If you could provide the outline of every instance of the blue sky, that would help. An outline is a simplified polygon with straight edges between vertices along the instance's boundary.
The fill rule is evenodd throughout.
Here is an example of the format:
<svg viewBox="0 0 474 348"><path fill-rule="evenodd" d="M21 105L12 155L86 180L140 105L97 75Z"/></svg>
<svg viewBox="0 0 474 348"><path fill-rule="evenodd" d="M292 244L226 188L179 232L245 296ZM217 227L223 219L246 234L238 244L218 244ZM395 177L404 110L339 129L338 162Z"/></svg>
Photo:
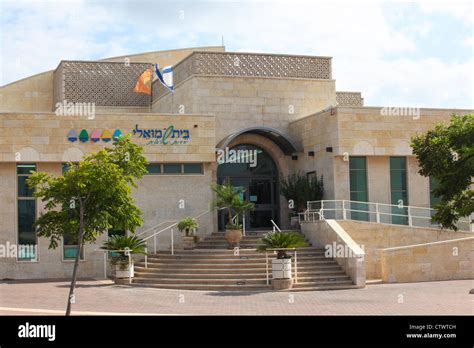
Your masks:
<svg viewBox="0 0 474 348"><path fill-rule="evenodd" d="M337 90L361 91L368 105L474 108L473 93L474 60L473 19L473 1L334 1L211 1L81 1L0 1L0 85L55 68L61 59L97 59L149 51L199 46L220 45L223 36L227 51L242 51L333 56L333 76L336 80Z"/></svg>

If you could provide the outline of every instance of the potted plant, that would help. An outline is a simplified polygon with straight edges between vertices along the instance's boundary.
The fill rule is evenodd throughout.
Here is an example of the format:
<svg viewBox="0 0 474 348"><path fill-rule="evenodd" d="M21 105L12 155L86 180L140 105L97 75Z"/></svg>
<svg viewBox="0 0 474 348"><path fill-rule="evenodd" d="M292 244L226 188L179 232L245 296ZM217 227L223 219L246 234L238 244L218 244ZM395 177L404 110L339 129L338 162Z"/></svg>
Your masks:
<svg viewBox="0 0 474 348"><path fill-rule="evenodd" d="M291 209L288 216L291 228L299 228L299 224L298 213L305 211L306 207L308 201L317 201L322 199L324 191L323 177L322 176L318 179L316 172L311 175L304 174L300 172L297 172L286 177L282 176L280 178L280 192L289 203L291 200Z"/></svg>
<svg viewBox="0 0 474 348"><path fill-rule="evenodd" d="M197 222L194 218L190 217L185 217L179 222L177 226L180 232L185 232L185 233L182 237L183 244L183 248L186 250L190 250L194 249L195 244L198 240L198 238L195 234L195 231L199 226Z"/></svg>
<svg viewBox="0 0 474 348"><path fill-rule="evenodd" d="M112 266L114 266L114 273L116 281L125 278L134 277L134 268L133 259L127 255L127 250L131 255L136 254L146 254L146 242L136 236L117 235L113 235L106 240L101 248L102 249L111 251L110 261Z"/></svg>
<svg viewBox="0 0 474 348"><path fill-rule="evenodd" d="M245 190L241 188L231 186L230 182L225 184L212 186L213 191L216 193L217 199L215 203L215 206L221 209L226 209L228 216L228 222L226 226L225 237L229 244L229 248L234 248L238 246L242 238L242 226L239 222L239 217L244 215L247 210L253 209L254 205L253 203L246 201L242 198Z"/></svg>
<svg viewBox="0 0 474 348"><path fill-rule="evenodd" d="M272 250L277 252L277 258L272 260L272 285L275 290L289 289L293 286L292 277L291 256L287 254L287 250L299 247L303 247L308 245L303 236L299 233L287 232L270 232L262 238L262 245L258 247L258 251L267 251Z"/></svg>

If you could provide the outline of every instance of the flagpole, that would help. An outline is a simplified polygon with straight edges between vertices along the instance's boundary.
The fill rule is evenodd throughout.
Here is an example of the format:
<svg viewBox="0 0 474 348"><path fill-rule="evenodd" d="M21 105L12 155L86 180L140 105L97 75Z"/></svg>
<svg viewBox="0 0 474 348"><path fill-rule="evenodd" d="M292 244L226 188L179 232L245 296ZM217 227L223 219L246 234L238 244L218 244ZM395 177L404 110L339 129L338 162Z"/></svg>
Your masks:
<svg viewBox="0 0 474 348"><path fill-rule="evenodd" d="M173 99L173 95L174 95L173 91L170 91L171 95L171 114L173 114L173 105L174 107L173 103L174 103Z"/></svg>

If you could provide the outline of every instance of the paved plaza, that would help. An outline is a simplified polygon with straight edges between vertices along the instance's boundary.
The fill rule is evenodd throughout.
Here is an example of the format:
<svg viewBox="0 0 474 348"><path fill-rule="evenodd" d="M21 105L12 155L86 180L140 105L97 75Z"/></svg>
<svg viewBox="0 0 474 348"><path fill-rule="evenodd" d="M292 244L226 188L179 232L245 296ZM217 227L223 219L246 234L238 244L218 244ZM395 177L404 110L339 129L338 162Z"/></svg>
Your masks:
<svg viewBox="0 0 474 348"><path fill-rule="evenodd" d="M368 285L365 289L304 292L235 292L167 290L116 285L107 280L80 280L76 292L76 303L73 307L73 315L235 315L474 315L474 294L468 294L474 287L474 280L468 280L395 284L378 284ZM26 281L22 282L0 282L0 315L63 315L68 292L69 283L65 281L36 282Z"/></svg>

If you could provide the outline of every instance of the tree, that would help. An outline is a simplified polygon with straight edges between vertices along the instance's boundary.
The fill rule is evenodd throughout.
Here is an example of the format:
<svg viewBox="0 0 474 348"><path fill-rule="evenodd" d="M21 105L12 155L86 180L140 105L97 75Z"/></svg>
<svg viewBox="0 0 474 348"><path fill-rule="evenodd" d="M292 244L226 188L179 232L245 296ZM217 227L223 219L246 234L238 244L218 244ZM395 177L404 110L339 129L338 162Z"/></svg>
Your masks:
<svg viewBox="0 0 474 348"><path fill-rule="evenodd" d="M300 172L297 172L286 177L282 176L280 178L280 191L287 201L293 200L294 204L293 212L300 212L305 210L308 201L317 201L322 199L324 190L323 185L323 179L322 175L319 180L316 175L310 178Z"/></svg>
<svg viewBox="0 0 474 348"><path fill-rule="evenodd" d="M129 136L119 137L111 148L105 148L98 152L87 155L79 163L69 163L69 169L61 176L54 176L48 173L34 172L29 178L26 184L35 189L34 196L40 198L45 204L45 210L35 223L38 236L49 238L49 248L55 249L65 234L75 236L78 243L76 257L73 270L67 306L66 315L70 315L74 294L80 256L85 243L94 243L99 235L112 228L127 230L134 233L137 227L143 224L142 214L131 196L132 187L137 187L136 180L142 177L146 172L146 160L142 154L143 148L132 143Z"/></svg>
<svg viewBox="0 0 474 348"><path fill-rule="evenodd" d="M456 223L461 217L469 216L474 210L474 193L472 189L474 170L474 114L469 114L462 116L452 115L450 124L437 124L434 129L424 134L418 135L412 138L411 145L420 165L419 173L426 177L433 177L439 185L433 190L434 196L440 198L440 202L435 206L436 212L432 219L446 228L457 230Z"/></svg>
<svg viewBox="0 0 474 348"><path fill-rule="evenodd" d="M246 201L242 198L245 189L237 187L234 187L228 182L221 185L217 184L211 186L212 190L216 193L217 199L214 206L221 209L227 209L228 213L228 222L226 228L231 229L240 229L242 226L239 225L238 217L242 215L247 211L253 209L254 205L253 203ZM234 214L235 212L236 221L235 226L233 223Z"/></svg>

